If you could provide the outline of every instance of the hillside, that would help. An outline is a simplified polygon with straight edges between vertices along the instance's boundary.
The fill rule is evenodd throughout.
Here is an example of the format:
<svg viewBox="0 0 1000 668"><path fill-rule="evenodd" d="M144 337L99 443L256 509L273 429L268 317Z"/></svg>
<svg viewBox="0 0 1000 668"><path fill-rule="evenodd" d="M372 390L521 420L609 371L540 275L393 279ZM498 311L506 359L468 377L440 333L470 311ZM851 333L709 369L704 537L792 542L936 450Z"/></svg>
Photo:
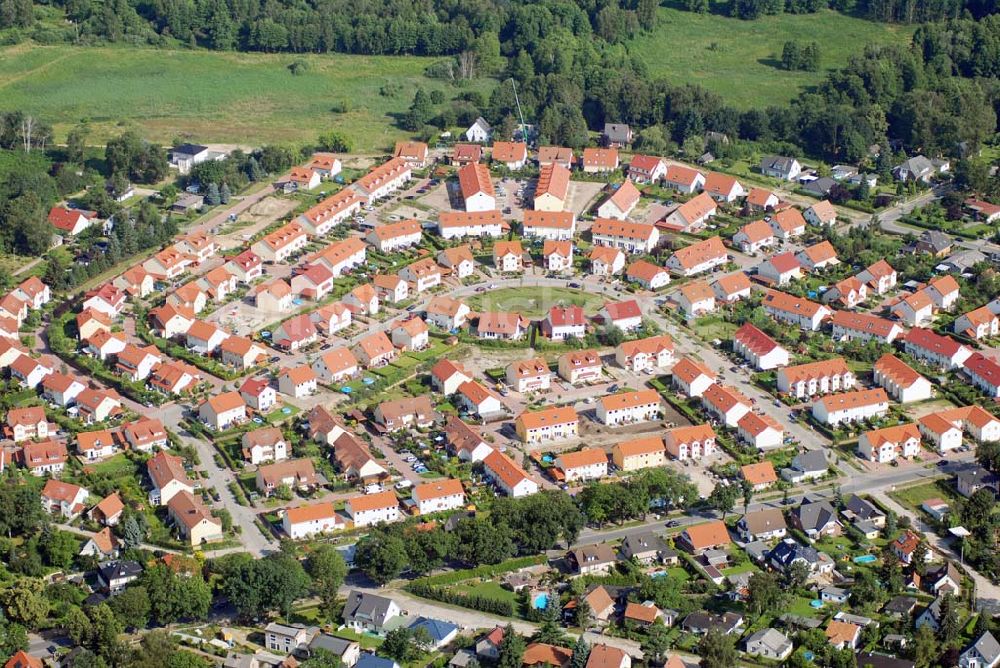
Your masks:
<svg viewBox="0 0 1000 668"><path fill-rule="evenodd" d="M659 11L656 29L631 41L630 48L645 62L653 76L665 76L673 83L696 83L724 97L728 103L741 108L749 108L783 104L797 95L803 88L819 83L830 71L841 67L868 43L907 43L912 37L914 26L879 23L852 17L828 9L816 14L782 14L746 21L715 13L699 14L663 6ZM821 53L821 69L816 72L791 72L780 69L778 61L785 41L819 42ZM713 11L723 12L723 3L714 3Z"/></svg>
<svg viewBox="0 0 1000 668"><path fill-rule="evenodd" d="M147 137L167 143L180 136L215 142L298 142L315 140L317 133L335 128L354 138L356 151L384 150L406 133L396 127L394 115L406 111L417 87L445 89L450 98L460 90L423 76L424 68L435 59L414 57L327 55L317 56L273 55L119 47L38 46L24 44L0 50L0 97L8 108L20 108L52 121L58 137L64 138L68 127L86 120L94 131L91 141L99 141L121 132L122 124L136 126ZM287 67L295 61L307 62L307 70L294 76ZM347 103L347 113L334 113L331 108ZM389 83L391 95L382 95L379 90Z"/></svg>

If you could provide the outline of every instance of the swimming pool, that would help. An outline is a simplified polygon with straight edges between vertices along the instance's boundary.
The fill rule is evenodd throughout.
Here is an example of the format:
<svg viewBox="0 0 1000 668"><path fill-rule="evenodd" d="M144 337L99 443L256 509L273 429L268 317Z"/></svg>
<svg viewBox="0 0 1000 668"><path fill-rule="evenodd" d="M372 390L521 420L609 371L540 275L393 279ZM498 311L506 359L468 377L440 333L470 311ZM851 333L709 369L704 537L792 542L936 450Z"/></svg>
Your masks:
<svg viewBox="0 0 1000 668"><path fill-rule="evenodd" d="M878 558L874 555L869 554L865 555L858 556L853 559L854 563L859 564L869 564L875 562Z"/></svg>
<svg viewBox="0 0 1000 668"><path fill-rule="evenodd" d="M813 599L815 600L810 601L810 606L815 609L819 609L823 607L823 605L824 605L822 601L818 599Z"/></svg>
<svg viewBox="0 0 1000 668"><path fill-rule="evenodd" d="M532 603L534 609L539 610L545 609L547 607L549 599L549 593L543 592L536 595Z"/></svg>

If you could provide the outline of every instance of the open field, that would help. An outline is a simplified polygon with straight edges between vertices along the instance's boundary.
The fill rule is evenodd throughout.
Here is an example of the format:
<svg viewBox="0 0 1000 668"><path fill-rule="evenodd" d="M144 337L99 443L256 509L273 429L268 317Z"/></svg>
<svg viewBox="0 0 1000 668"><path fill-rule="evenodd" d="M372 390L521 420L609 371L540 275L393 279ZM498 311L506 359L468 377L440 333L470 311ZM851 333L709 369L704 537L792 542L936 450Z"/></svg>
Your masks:
<svg viewBox="0 0 1000 668"><path fill-rule="evenodd" d="M27 110L53 123L58 143L64 141L69 127L86 120L93 131L89 141L96 142L135 126L151 139L168 144L179 137L196 141L258 145L265 142L312 142L320 132L337 129L353 139L355 152L384 151L407 134L395 126L395 116L407 110L417 87L444 90L449 99L460 89L422 75L434 58L289 54L275 55L117 47L42 46L23 44L0 50L0 96L6 108ZM287 67L298 60L309 64L305 72L293 76ZM394 85L391 96L379 94L385 83ZM347 104L347 113L333 113L332 107Z"/></svg>
<svg viewBox="0 0 1000 668"><path fill-rule="evenodd" d="M909 43L914 27L875 23L828 10L815 14L766 16L754 21L746 21L721 15L728 3L713 2L710 14L698 14L671 7L660 7L657 29L629 42L630 49L644 61L653 75L666 77L672 84L696 83L723 96L729 103L740 108L760 107L781 104L795 97L802 89L819 83L829 71L842 66L867 43ZM820 43L821 69L816 72L789 72L778 67L784 43L790 40Z"/></svg>
<svg viewBox="0 0 1000 668"><path fill-rule="evenodd" d="M518 312L523 316L531 318L544 316L552 306L580 305L586 312L597 311L605 302L601 296L564 288L531 287L529 288L506 288L475 295L468 300L469 307L476 311L505 311Z"/></svg>

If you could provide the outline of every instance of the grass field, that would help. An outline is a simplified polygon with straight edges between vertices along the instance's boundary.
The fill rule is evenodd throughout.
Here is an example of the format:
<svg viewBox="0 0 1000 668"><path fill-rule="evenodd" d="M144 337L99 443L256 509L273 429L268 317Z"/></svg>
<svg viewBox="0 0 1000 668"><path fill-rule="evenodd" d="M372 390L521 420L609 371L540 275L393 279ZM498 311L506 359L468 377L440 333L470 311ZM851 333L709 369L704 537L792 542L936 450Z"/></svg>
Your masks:
<svg viewBox="0 0 1000 668"><path fill-rule="evenodd" d="M647 64L652 74L666 77L672 84L696 83L723 96L728 102L740 108L781 104L796 96L803 88L816 85L831 70L842 66L867 43L909 43L914 27L886 25L851 17L829 10L816 14L767 16L754 21L747 21L720 15L729 3L712 1L712 14L698 14L670 7L660 8L657 29L632 41L629 48ZM821 70L817 72L790 72L778 68L784 42L794 39L805 42L818 41L821 54Z"/></svg>
<svg viewBox="0 0 1000 668"><path fill-rule="evenodd" d="M603 306L604 300L602 296L564 288L532 287L530 288L505 288L476 295L468 300L469 307L476 311L504 311L517 312L526 317L537 317L545 315L553 305L579 305L587 312L593 312Z"/></svg>
<svg viewBox="0 0 1000 668"><path fill-rule="evenodd" d="M321 131L339 130L353 139L356 151L383 151L407 134L395 126L395 117L409 107L416 88L443 89L449 99L460 90L422 75L433 59L414 57L370 57L333 54L315 55L288 54L274 55L116 47L43 46L24 44L0 50L0 96L6 108L27 110L53 123L58 143L64 141L69 127L86 120L94 131L89 140L95 142L134 126L152 140L168 143L179 137L196 141L256 145L266 142L312 142ZM296 60L308 63L307 71L293 76L287 67ZM380 95L380 89L387 83L395 84L394 95ZM347 105L346 113L333 113L333 106ZM485 81L475 84L486 89L491 84Z"/></svg>

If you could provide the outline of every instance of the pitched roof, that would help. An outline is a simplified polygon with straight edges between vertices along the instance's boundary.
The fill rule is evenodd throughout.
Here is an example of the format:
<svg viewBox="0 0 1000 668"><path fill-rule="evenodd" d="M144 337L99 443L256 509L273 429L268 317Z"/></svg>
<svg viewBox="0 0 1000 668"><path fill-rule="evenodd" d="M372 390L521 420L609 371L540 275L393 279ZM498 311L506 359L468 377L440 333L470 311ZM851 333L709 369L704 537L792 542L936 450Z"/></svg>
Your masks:
<svg viewBox="0 0 1000 668"><path fill-rule="evenodd" d="M795 365L782 368L778 373L786 378L789 383L805 382L812 379L836 376L841 376L851 372L843 356L829 359Z"/></svg>
<svg viewBox="0 0 1000 668"><path fill-rule="evenodd" d="M820 401L824 406L828 413L843 410L882 403L888 403L888 398L885 391L881 388L867 390L859 390L824 396Z"/></svg>
<svg viewBox="0 0 1000 668"><path fill-rule="evenodd" d="M464 165L458 169L458 173L459 185L462 196L466 199L478 193L483 193L491 197L495 197L495 191L491 179L488 167L482 163L477 162Z"/></svg>
<svg viewBox="0 0 1000 668"><path fill-rule="evenodd" d="M591 233L595 236L600 235L647 241L653 236L656 228L652 225L648 225L641 223L604 218L596 218L591 227Z"/></svg>
<svg viewBox="0 0 1000 668"><path fill-rule="evenodd" d="M762 356L780 347L777 341L755 326L748 321L733 333L733 340L738 342L758 356Z"/></svg>
<svg viewBox="0 0 1000 668"><path fill-rule="evenodd" d="M550 163L541 167L533 196L536 200L541 196L547 194L551 195L562 201L566 200L571 172L559 163ZM525 221L529 218L527 210L525 213Z"/></svg>
<svg viewBox="0 0 1000 668"><path fill-rule="evenodd" d="M720 545L727 545L731 543L727 528L724 522L720 520L713 520L708 522L687 527L683 533L686 537L689 544L695 549L702 549Z"/></svg>
<svg viewBox="0 0 1000 668"><path fill-rule="evenodd" d="M552 229L569 230L573 228L574 222L574 213L571 211L564 211L554 212L546 211L524 210L524 216L523 227L526 232L532 229Z"/></svg>
<svg viewBox="0 0 1000 668"><path fill-rule="evenodd" d="M784 292L773 290L767 290L764 297L763 303L764 305L789 314L799 314L811 318L826 308L819 304L802 297L795 297Z"/></svg>
<svg viewBox="0 0 1000 668"><path fill-rule="evenodd" d="M530 430L550 426L566 424L579 421L579 417L575 410L572 406L562 406L560 407L551 407L536 411L524 411L517 417L516 421L521 423L526 430Z"/></svg>
<svg viewBox="0 0 1000 668"><path fill-rule="evenodd" d="M906 388L911 386L923 377L911 367L897 357L890 353L886 353L876 361L872 370L892 379L894 383L901 387Z"/></svg>
<svg viewBox="0 0 1000 668"><path fill-rule="evenodd" d="M726 256L727 252L719 236L715 236L693 244L684 248L678 249L673 255L684 269L690 269L713 259Z"/></svg>
<svg viewBox="0 0 1000 668"><path fill-rule="evenodd" d="M837 259L837 254L835 249L829 241L825 240L811 246L807 247L801 251L801 254L810 261L813 265L835 259Z"/></svg>
<svg viewBox="0 0 1000 668"><path fill-rule="evenodd" d="M619 443L614 447L621 453L622 457L628 457L654 453L664 451L664 443L661 437L657 436L647 436Z"/></svg>
<svg viewBox="0 0 1000 668"><path fill-rule="evenodd" d="M603 450L591 448L585 448L575 452L562 453L558 456L558 460L562 465L563 469L567 470L580 467L597 465L602 464L607 464L607 455Z"/></svg>
<svg viewBox="0 0 1000 668"><path fill-rule="evenodd" d="M492 148L491 159L494 161L508 163L520 161L526 159L527 155L527 145L523 142L510 142L498 141L493 144Z"/></svg>
<svg viewBox="0 0 1000 668"><path fill-rule="evenodd" d="M759 485L775 483L778 479L772 462L767 460L757 463L745 465L740 468L742 478L752 485Z"/></svg>

